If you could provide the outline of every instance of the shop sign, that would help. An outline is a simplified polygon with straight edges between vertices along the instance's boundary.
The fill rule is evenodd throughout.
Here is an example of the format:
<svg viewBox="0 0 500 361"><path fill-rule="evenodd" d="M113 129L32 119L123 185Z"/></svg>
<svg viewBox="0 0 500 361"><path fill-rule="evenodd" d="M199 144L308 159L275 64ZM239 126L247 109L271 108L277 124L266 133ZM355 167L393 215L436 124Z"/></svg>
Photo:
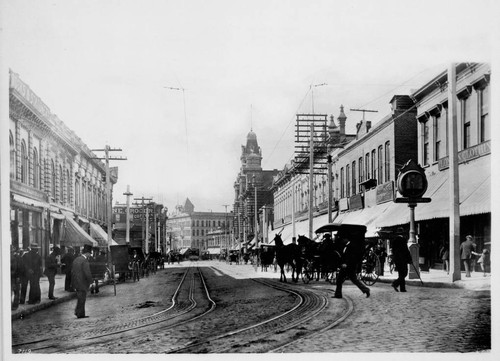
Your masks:
<svg viewBox="0 0 500 361"><path fill-rule="evenodd" d="M376 191L376 203L379 204L394 200L394 185L393 181L390 181L377 186Z"/></svg>
<svg viewBox="0 0 500 361"><path fill-rule="evenodd" d="M363 199L361 195L362 194L357 194L350 197L349 202L349 206L350 210L355 210L362 209L363 207Z"/></svg>
<svg viewBox="0 0 500 361"><path fill-rule="evenodd" d="M485 142L458 152L458 164L463 163L480 157L491 153L491 141ZM441 170L449 168L449 156L439 159L438 166L439 170Z"/></svg>
<svg viewBox="0 0 500 361"><path fill-rule="evenodd" d="M39 201L46 202L48 198L47 195L43 192L34 188L28 186L22 183L15 181L10 181L11 190L12 192L32 198Z"/></svg>

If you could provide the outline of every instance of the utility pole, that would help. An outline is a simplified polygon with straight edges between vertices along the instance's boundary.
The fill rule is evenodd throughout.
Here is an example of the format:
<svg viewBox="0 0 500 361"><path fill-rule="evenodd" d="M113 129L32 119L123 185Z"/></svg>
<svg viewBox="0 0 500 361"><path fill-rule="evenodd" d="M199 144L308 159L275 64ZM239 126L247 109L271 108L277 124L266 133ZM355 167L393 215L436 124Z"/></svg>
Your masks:
<svg viewBox="0 0 500 361"><path fill-rule="evenodd" d="M149 231L148 229L149 225L149 216L148 207L150 202L146 203L144 202L147 201L152 201L152 198L148 198L143 197L139 198L135 198L133 199L137 201L141 201L141 203L140 204L136 203L136 205L140 205L144 213L144 207L145 209L145 222L144 231L142 232L145 245L144 244L144 249L146 253L148 253L149 245L148 246L149 239L148 235Z"/></svg>
<svg viewBox="0 0 500 361"><path fill-rule="evenodd" d="M456 64L452 63L449 67L448 72L448 102L449 106L448 111L448 117L450 133L449 140L449 178L450 210L449 239L450 257L451 281L453 282L461 279L460 262L460 226L459 189L458 147L457 122L456 87Z"/></svg>
<svg viewBox="0 0 500 361"><path fill-rule="evenodd" d="M363 116L362 120L365 121L365 112L371 112L375 113L379 111L374 110L360 109L350 109L350 111L358 111L363 112Z"/></svg>
<svg viewBox="0 0 500 361"><path fill-rule="evenodd" d="M122 194L126 195L127 198L126 203L126 244L129 245L130 243L130 198L133 194L130 191L130 187L131 186L127 185L127 191L124 193Z"/></svg>
<svg viewBox="0 0 500 361"><path fill-rule="evenodd" d="M328 171L328 175L327 179L328 183L328 223L332 223L332 205L333 201L332 196L332 156L329 154L327 157Z"/></svg>
<svg viewBox="0 0 500 361"><path fill-rule="evenodd" d="M252 179L252 181L254 189L254 224L255 244L255 253L256 257L255 266L256 272L258 269L258 255L259 251L258 230L258 220L257 199L257 186L256 181L255 174L253 174Z"/></svg>
<svg viewBox="0 0 500 361"><path fill-rule="evenodd" d="M227 221L227 208L229 205L227 204L222 205L225 207L225 217L224 242L227 252L229 252L229 243L227 237L227 230L229 229Z"/></svg>
<svg viewBox="0 0 500 361"><path fill-rule="evenodd" d="M122 149L116 148L112 149L110 146L106 145L104 149L95 149L91 151L105 151L105 158L95 157L91 159L105 159L106 183L106 189L107 211L107 241L108 259L108 263L112 272L113 281L114 287L114 293L116 297L116 285L114 281L114 267L112 264L111 248L110 248L112 241L112 205L111 184L110 173L109 160L127 160L127 158L121 157L110 157L109 153L113 151L122 151Z"/></svg>
<svg viewBox="0 0 500 361"><path fill-rule="evenodd" d="M314 125L312 122L310 125L310 150L309 159L310 163L309 186L309 239L313 239L313 200L314 174Z"/></svg>

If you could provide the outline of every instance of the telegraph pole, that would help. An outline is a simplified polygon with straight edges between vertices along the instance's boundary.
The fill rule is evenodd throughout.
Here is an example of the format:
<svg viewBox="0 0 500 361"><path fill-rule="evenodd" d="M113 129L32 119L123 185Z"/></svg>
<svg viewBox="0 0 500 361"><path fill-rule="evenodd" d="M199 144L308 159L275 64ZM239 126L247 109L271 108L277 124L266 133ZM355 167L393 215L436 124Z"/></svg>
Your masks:
<svg viewBox="0 0 500 361"><path fill-rule="evenodd" d="M229 252L229 243L227 237L227 230L229 229L227 221L227 208L229 205L227 204L222 205L225 207L225 218L224 241L226 248L227 252Z"/></svg>
<svg viewBox="0 0 500 361"><path fill-rule="evenodd" d="M104 149L95 149L91 151L105 151L105 158L93 157L93 159L105 159L106 181L106 188L107 210L107 242L108 258L108 262L112 271L112 275L113 279L115 297L116 295L116 285L114 281L114 267L112 264L111 248L110 248L112 241L112 205L111 186L110 173L109 160L128 160L124 157L110 157L109 152L116 151L122 151L122 149L116 148L112 149L110 146L106 145Z"/></svg>
<svg viewBox="0 0 500 361"><path fill-rule="evenodd" d="M314 129L314 125L312 122L310 125L310 149L309 160L310 164L309 185L309 238L312 239L313 237L313 202L314 190L313 192L314 186Z"/></svg>
<svg viewBox="0 0 500 361"><path fill-rule="evenodd" d="M145 224L144 229L143 236L145 240L145 250L147 254L148 248L148 240L149 242L148 235L148 225L149 227L148 220L149 215L148 210L148 208L149 202L146 205L145 201L153 201L152 200L152 198L147 198L143 197L139 198L134 198L134 200L142 202L140 204L143 211L145 206L146 207L145 218ZM138 203L135 204L139 205Z"/></svg>
<svg viewBox="0 0 500 361"><path fill-rule="evenodd" d="M449 140L449 187L450 213L449 236L450 271L451 281L453 282L461 279L460 260L460 226L459 189L458 147L457 122L456 81L456 64L452 63L448 70L448 109L449 115L448 117L450 133Z"/></svg>
<svg viewBox="0 0 500 361"><path fill-rule="evenodd" d="M130 243L130 196L134 195L130 192L130 187L131 186L127 185L127 191L124 193L122 194L126 195L127 199L126 204L126 244L129 245Z"/></svg>
<svg viewBox="0 0 500 361"><path fill-rule="evenodd" d="M365 121L365 112L371 112L375 113L379 111L374 110L360 109L350 109L350 111L358 111L363 112L363 116L362 120Z"/></svg>

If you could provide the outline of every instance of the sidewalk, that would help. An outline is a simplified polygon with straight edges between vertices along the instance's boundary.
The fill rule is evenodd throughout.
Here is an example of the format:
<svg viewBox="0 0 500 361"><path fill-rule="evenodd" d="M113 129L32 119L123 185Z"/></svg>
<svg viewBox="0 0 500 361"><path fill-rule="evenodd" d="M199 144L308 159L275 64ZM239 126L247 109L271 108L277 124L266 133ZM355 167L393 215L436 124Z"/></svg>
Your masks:
<svg viewBox="0 0 500 361"><path fill-rule="evenodd" d="M461 280L451 282L451 277L441 270L432 269L428 272L421 272L420 276L422 280L422 283L419 278L413 279L406 278L406 283L410 286L442 288L458 288L472 290L491 290L491 273L484 277L482 272L473 272L470 278L466 278L463 271L461 275ZM236 278L268 278L279 279L279 269L277 273L270 267L267 272L255 267L250 264L231 264L215 260L210 261L202 261L192 262L186 261L179 264L165 265L165 269L193 265L212 267ZM49 307L56 304L76 298L76 293L72 292L65 292L64 287L65 275L56 275L56 281L54 291L54 296L58 298L55 300L48 299L48 281L47 277L40 278L41 298L41 303L33 305L25 304L19 305L18 309L12 311L12 320L21 318L27 315ZM397 276L397 272L390 273L389 271L385 271L384 276L380 276L377 282L388 283L392 282ZM291 274L287 273L287 278L291 278Z"/></svg>

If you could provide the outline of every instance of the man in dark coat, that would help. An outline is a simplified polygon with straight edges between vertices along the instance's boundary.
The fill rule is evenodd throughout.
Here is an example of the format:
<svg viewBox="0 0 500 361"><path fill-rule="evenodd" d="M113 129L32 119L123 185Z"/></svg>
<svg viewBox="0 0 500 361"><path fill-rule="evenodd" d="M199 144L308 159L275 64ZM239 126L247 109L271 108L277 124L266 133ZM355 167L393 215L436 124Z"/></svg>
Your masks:
<svg viewBox="0 0 500 361"><path fill-rule="evenodd" d="M463 261L465 270L466 272L466 277L471 277L471 260L473 256L473 252L477 251L476 250L476 245L473 241L472 235L468 235L463 243L461 243L460 248L461 260Z"/></svg>
<svg viewBox="0 0 500 361"><path fill-rule="evenodd" d="M398 235L393 241L392 250L392 255L395 266L398 273L398 278L392 282L392 286L396 292L406 292L405 278L408 274L408 264L412 264L412 258L410 252L408 248L407 241L402 235Z"/></svg>
<svg viewBox="0 0 500 361"><path fill-rule="evenodd" d="M77 304L75 310L75 315L79 318L89 317L85 315L85 305L87 292L92 281L92 276L88 259L92 251L92 247L88 245L85 245L81 254L75 258L72 265L71 278L73 287L76 289L77 297Z"/></svg>
<svg viewBox="0 0 500 361"><path fill-rule="evenodd" d="M20 299L21 282L21 278L24 273L24 267L21 256L17 247L11 246L11 294L13 297L11 305L11 310L16 310L18 307Z"/></svg>
<svg viewBox="0 0 500 361"><path fill-rule="evenodd" d="M50 254L46 258L45 269L44 273L48 278L49 283L48 298L55 301L54 293L55 281L55 277L57 273L58 264L58 260L57 258L60 254L60 248L56 246Z"/></svg>
<svg viewBox="0 0 500 361"><path fill-rule="evenodd" d="M74 256L74 252L73 248L67 246L66 251L66 252L63 256L61 260L61 261L65 275L65 291L69 292L73 292L75 290L74 289L71 284L71 270L73 261L75 257Z"/></svg>
<svg viewBox="0 0 500 361"><path fill-rule="evenodd" d="M360 266L363 258L364 250L364 236L350 235L351 239L349 239L339 231L337 235L336 243L338 243L340 247L341 259L340 263L341 265L338 277L336 283L335 298L342 298L342 285L346 278L349 278L353 284L355 284L368 298L370 295L370 289L359 280L356 273Z"/></svg>
<svg viewBox="0 0 500 361"><path fill-rule="evenodd" d="M28 253L25 262L25 267L29 281L30 286L28 300L28 304L34 304L39 303L41 299L40 278L42 274L42 260L39 254L39 247L37 243L32 243L30 247L31 249Z"/></svg>

